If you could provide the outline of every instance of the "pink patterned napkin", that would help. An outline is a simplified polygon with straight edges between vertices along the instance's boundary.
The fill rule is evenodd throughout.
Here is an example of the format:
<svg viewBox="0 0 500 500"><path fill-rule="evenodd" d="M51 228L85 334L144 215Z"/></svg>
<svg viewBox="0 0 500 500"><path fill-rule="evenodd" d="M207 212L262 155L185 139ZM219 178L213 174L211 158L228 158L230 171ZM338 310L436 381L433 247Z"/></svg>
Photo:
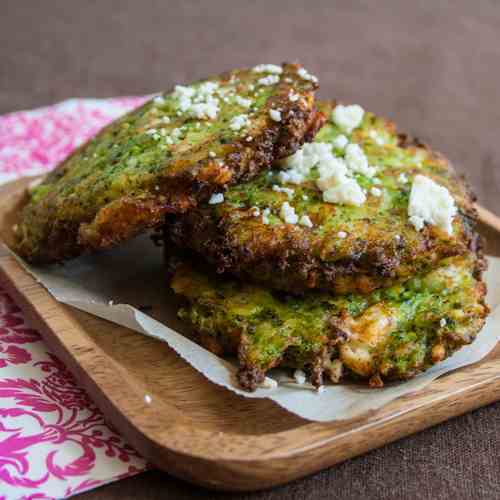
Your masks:
<svg viewBox="0 0 500 500"><path fill-rule="evenodd" d="M64 366L51 352L38 333L28 327L21 312L0 287L0 500L65 498L115 480L136 474L144 470L147 464L104 420L102 415ZM113 119L143 102L142 97L98 100L92 99L72 99L50 107L14 113L0 117L0 184L21 176L43 173L52 168L75 148Z"/></svg>

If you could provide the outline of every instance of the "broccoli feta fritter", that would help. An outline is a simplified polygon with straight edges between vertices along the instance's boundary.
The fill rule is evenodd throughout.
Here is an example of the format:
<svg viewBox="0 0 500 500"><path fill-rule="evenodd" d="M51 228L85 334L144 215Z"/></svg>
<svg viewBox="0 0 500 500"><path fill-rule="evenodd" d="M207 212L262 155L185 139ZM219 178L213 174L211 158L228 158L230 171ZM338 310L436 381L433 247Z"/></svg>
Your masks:
<svg viewBox="0 0 500 500"><path fill-rule="evenodd" d="M185 261L176 267L171 283L173 290L187 299L188 304L178 314L193 326L199 342L216 354L237 354L240 367L238 378L244 388L253 390L263 381L266 371L273 367L282 366L305 370L315 385L320 386L325 378L337 383L342 377L369 380L371 386L381 386L384 380L408 379L449 356L459 348L472 342L483 325L488 309L484 302L486 289L480 277L484 261L472 254L444 259L432 272L417 275L405 282L364 295L355 293L340 295L311 291L301 297L294 296L200 271Z"/></svg>
<svg viewBox="0 0 500 500"><path fill-rule="evenodd" d="M230 272L244 279L266 284L272 288L295 292L320 289L343 293L353 291L368 293L377 288L406 279L417 273L432 269L441 259L475 250L477 243L474 228L475 213L473 199L466 185L443 156L397 132L393 123L355 106L340 106L331 102L317 104L327 121L311 143L274 167L273 171L262 173L253 180L230 187L218 204L205 205L175 218L167 218L165 233L177 246L192 249L205 257L221 272Z"/></svg>
<svg viewBox="0 0 500 500"><path fill-rule="evenodd" d="M29 193L16 230L18 253L31 262L49 262L73 257L88 249L104 248L124 240L162 221L165 213L183 212L223 190L228 185L251 178L277 158L281 158L295 151L315 128L314 92L317 80L298 65L286 64L282 66L261 65L251 69L233 71L185 86L176 86L175 91L162 94L107 126L95 137L72 154Z"/></svg>

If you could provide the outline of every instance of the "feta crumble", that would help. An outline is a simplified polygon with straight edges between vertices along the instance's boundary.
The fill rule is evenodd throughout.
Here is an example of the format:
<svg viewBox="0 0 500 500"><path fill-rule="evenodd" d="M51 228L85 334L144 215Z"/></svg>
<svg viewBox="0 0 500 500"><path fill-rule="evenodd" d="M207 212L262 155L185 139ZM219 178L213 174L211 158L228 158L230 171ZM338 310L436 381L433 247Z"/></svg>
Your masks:
<svg viewBox="0 0 500 500"><path fill-rule="evenodd" d="M209 200L208 204L209 203L211 205L215 204L219 204L223 202L224 201L224 197L223 193L214 193Z"/></svg>
<svg viewBox="0 0 500 500"><path fill-rule="evenodd" d="M216 153L212 151L210 151L208 155L209 155L210 158L214 158L216 157Z"/></svg>
<svg viewBox="0 0 500 500"><path fill-rule="evenodd" d="M303 79L307 81L312 81L310 82L316 83L318 82L318 78L315 76L309 73L305 68L301 67L297 72L298 75Z"/></svg>
<svg viewBox="0 0 500 500"><path fill-rule="evenodd" d="M285 159L283 163L289 169L279 172L278 177L282 183L300 184L304 182L313 167L317 167L318 175L316 182L317 186L323 191L323 200L327 202L355 205L362 205L366 200L366 195L353 177L353 173L358 172L370 177L375 173L375 168L368 165L368 161L361 148L356 144L349 144L346 149L346 160L333 155L332 144L322 143L308 143L293 155Z"/></svg>
<svg viewBox="0 0 500 500"><path fill-rule="evenodd" d="M248 108L251 106L252 102L252 100L237 95L236 97L235 95L235 102L239 105L243 107Z"/></svg>
<svg viewBox="0 0 500 500"><path fill-rule="evenodd" d="M235 131L238 131L244 127L248 126L249 122L248 115L244 114L240 114L232 118L231 123L230 121L229 128L230 128Z"/></svg>
<svg viewBox="0 0 500 500"><path fill-rule="evenodd" d="M274 109L270 109L269 112L271 119L277 122L280 122L282 117L281 116L281 112L278 110Z"/></svg>
<svg viewBox="0 0 500 500"><path fill-rule="evenodd" d="M369 131L369 137L373 139L377 145L384 145L386 141L385 141L384 137L380 135L377 131L372 129L372 130Z"/></svg>
<svg viewBox="0 0 500 500"><path fill-rule="evenodd" d="M159 95L154 98L153 101L155 105L161 105L165 104L165 100L163 96Z"/></svg>
<svg viewBox="0 0 500 500"><path fill-rule="evenodd" d="M398 182L404 184L408 183L408 179L409 180L406 174L404 173L400 173L398 177Z"/></svg>
<svg viewBox="0 0 500 500"><path fill-rule="evenodd" d="M295 191L292 188L282 187L276 184L272 186L272 190L276 192L281 192L287 194L288 198L291 199L292 199Z"/></svg>
<svg viewBox="0 0 500 500"><path fill-rule="evenodd" d="M196 88L191 86L176 85L173 96L177 99L177 113L180 117L183 114L200 119L215 119L219 111L219 100L216 96L215 92L219 89L219 85L214 82L204 82Z"/></svg>
<svg viewBox="0 0 500 500"><path fill-rule="evenodd" d="M441 318L440 323L440 327L444 328L446 326L447 322L446 318Z"/></svg>
<svg viewBox="0 0 500 500"><path fill-rule="evenodd" d="M345 239L347 237L347 233L344 231L339 231L337 234L338 237L342 239Z"/></svg>
<svg viewBox="0 0 500 500"><path fill-rule="evenodd" d="M342 135L339 135L334 139L332 143L335 148L341 150L342 150L346 147L348 143L348 139L345 135L341 134Z"/></svg>
<svg viewBox="0 0 500 500"><path fill-rule="evenodd" d="M346 132L350 133L361 124L364 115L364 111L362 107L358 105L352 105L346 106L339 104L335 108L332 112L331 120L340 128Z"/></svg>
<svg viewBox="0 0 500 500"><path fill-rule="evenodd" d="M281 207L280 212L280 216L283 221L288 224L296 224L298 221L298 217L295 211L294 207L291 206L288 202L284 202Z"/></svg>
<svg viewBox="0 0 500 500"><path fill-rule="evenodd" d="M259 73L264 73L281 74L283 71L282 67L278 65L270 64L261 64L254 67L252 71Z"/></svg>
<svg viewBox="0 0 500 500"><path fill-rule="evenodd" d="M455 201L447 189L426 176L421 175L417 175L414 179L411 189L408 210L409 219L417 231L421 230L426 222L442 229L450 236L453 232L452 221L457 212Z"/></svg>
<svg viewBox="0 0 500 500"><path fill-rule="evenodd" d="M278 83L280 79L279 76L275 75L270 75L259 79L257 82L260 85L267 86L274 85Z"/></svg>
<svg viewBox="0 0 500 500"><path fill-rule="evenodd" d="M290 102L295 102L299 100L300 96L297 94L293 93L291 90L288 97Z"/></svg>
<svg viewBox="0 0 500 500"><path fill-rule="evenodd" d="M371 194L376 197L380 197L382 195L382 191L378 188L376 187L372 187L370 191Z"/></svg>
<svg viewBox="0 0 500 500"><path fill-rule="evenodd" d="M330 188L323 193L323 200L327 202L359 206L366 202L366 195L354 179L348 178L345 181L335 186Z"/></svg>
<svg viewBox="0 0 500 500"><path fill-rule="evenodd" d="M307 215L302 215L299 220L299 225L310 228L314 227L313 226L313 224L309 216Z"/></svg>
<svg viewBox="0 0 500 500"><path fill-rule="evenodd" d="M345 159L348 166L352 171L362 174L368 177L373 177L376 171L375 168L368 165L368 160L361 147L357 144L348 144L345 150Z"/></svg>

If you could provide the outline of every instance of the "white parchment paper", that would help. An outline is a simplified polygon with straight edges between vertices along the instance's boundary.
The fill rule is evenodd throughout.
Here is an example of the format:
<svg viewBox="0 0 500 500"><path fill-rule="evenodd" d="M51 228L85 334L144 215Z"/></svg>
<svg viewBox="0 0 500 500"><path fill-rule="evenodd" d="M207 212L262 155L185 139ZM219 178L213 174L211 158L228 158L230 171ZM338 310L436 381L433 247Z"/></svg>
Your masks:
<svg viewBox="0 0 500 500"><path fill-rule="evenodd" d="M377 409L399 397L420 390L445 373L476 362L484 357L496 346L500 333L500 258L489 257L489 268L485 276L488 287L488 302L493 311L476 341L426 372L409 381L391 384L377 390L354 384L327 385L321 394L307 385L301 386L291 383L285 372L277 370L270 375L281 383L274 389L259 388L253 394L242 390L237 386L235 378L237 367L235 363L219 358L182 335L183 326L177 318L178 300L169 289L161 253L145 236L105 253L78 258L62 266L30 267L21 261L28 271L59 301L165 342L183 358L211 381L245 397L254 398L269 398L288 410L306 419L324 422L357 417L368 411Z"/></svg>

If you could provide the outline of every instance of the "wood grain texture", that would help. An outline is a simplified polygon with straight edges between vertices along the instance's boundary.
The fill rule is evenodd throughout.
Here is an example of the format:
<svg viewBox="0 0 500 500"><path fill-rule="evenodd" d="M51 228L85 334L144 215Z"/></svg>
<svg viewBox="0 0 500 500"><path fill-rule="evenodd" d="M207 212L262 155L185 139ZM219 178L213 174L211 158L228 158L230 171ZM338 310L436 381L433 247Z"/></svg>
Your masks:
<svg viewBox="0 0 500 500"><path fill-rule="evenodd" d="M158 467L184 479L213 488L228 490L254 490L279 484L301 477L476 408L500 399L500 347L481 362L445 375L417 394L406 396L359 419L327 424L311 423L290 414L269 400L248 400L212 384L182 360L165 344L56 302L45 289L23 270L12 256L3 250L0 254L0 281L55 352L74 374L106 416L136 449ZM30 180L22 180L0 189L0 236L8 242L16 206ZM150 406L143 401L145 393L153 397Z"/></svg>

